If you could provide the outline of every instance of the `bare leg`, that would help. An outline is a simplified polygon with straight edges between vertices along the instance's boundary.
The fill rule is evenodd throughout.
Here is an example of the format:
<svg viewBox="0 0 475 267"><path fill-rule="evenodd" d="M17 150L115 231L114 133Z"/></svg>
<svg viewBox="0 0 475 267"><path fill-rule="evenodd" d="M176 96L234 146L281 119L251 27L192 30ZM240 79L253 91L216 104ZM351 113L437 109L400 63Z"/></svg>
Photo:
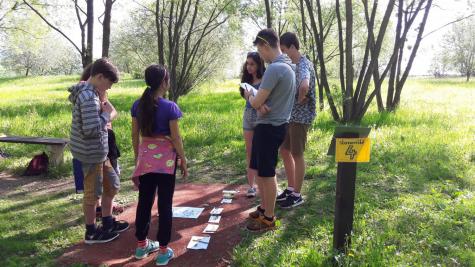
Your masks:
<svg viewBox="0 0 475 267"><path fill-rule="evenodd" d="M265 205L264 207L265 211L264 215L267 217L274 217L275 201L277 194L277 185L276 176L270 177L262 177L258 176L258 180L260 180L264 192L264 201Z"/></svg>
<svg viewBox="0 0 475 267"><path fill-rule="evenodd" d="M258 186L258 192L261 199L261 205L260 203L261 208L266 209L266 195L263 183L262 182L262 177L261 179L258 175L256 178L256 182ZM257 171L256 170L252 170L255 171L257 174Z"/></svg>
<svg viewBox="0 0 475 267"><path fill-rule="evenodd" d="M305 161L303 153L302 155L295 156L297 155L293 155L293 157L295 164L294 188L296 193L300 193L302 188L304 178L305 174Z"/></svg>
<svg viewBox="0 0 475 267"><path fill-rule="evenodd" d="M292 155L290 151L286 149L282 148L281 147L279 151L283 161L286 174L288 183L288 187L293 187L294 189L296 185L295 182L295 174L296 164Z"/></svg>
<svg viewBox="0 0 475 267"><path fill-rule="evenodd" d="M254 182L256 175L256 171L252 169L249 168L249 167L251 156L252 147L253 131L250 131L244 130L244 135L246 150L246 155L247 171L247 175L248 183L250 187L254 187Z"/></svg>

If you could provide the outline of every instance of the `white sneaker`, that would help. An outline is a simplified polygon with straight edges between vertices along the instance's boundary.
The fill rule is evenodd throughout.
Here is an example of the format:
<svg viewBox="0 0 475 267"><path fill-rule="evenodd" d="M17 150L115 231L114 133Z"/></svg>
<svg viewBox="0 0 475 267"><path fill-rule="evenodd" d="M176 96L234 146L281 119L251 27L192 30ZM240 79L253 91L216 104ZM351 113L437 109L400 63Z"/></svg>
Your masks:
<svg viewBox="0 0 475 267"><path fill-rule="evenodd" d="M250 188L249 188L246 194L247 197L255 197L256 195L256 188L252 187Z"/></svg>

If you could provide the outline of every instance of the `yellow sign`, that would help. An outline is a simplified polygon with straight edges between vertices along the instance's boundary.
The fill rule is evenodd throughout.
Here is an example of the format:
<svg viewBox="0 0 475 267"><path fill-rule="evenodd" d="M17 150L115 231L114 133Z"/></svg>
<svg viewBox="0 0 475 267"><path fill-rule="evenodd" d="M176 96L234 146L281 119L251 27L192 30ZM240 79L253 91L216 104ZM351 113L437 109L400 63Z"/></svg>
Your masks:
<svg viewBox="0 0 475 267"><path fill-rule="evenodd" d="M370 138L336 138L336 162L369 162L370 158Z"/></svg>

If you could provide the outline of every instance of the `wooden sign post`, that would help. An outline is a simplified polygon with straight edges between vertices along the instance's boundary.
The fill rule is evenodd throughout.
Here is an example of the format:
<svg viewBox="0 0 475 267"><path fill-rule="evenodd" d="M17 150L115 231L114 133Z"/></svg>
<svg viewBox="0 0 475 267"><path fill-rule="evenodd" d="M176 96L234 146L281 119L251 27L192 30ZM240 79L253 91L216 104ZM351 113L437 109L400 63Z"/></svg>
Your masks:
<svg viewBox="0 0 475 267"><path fill-rule="evenodd" d="M358 162L369 162L370 156L370 141L367 137L371 128L362 127L336 126L334 137L330 146L328 154L334 155L338 164L337 169L335 212L333 239L333 245L335 249L343 252L345 249L345 245L350 246L351 242L351 235L353 223L355 188L357 165Z"/></svg>

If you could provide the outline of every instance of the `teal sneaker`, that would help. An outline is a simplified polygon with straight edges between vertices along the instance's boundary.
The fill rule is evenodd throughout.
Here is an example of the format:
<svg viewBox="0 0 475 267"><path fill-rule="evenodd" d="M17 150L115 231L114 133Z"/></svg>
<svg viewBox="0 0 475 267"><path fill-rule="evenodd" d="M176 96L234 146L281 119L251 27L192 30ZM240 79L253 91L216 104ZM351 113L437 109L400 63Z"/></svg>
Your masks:
<svg viewBox="0 0 475 267"><path fill-rule="evenodd" d="M141 259L146 258L149 254L159 250L159 242L157 241L148 240L148 245L144 248L136 248L135 257L137 259Z"/></svg>
<svg viewBox="0 0 475 267"><path fill-rule="evenodd" d="M172 249L171 248L167 248L167 252L163 254L159 252L156 258L156 265L159 266L167 265L170 260L174 257L174 253Z"/></svg>

